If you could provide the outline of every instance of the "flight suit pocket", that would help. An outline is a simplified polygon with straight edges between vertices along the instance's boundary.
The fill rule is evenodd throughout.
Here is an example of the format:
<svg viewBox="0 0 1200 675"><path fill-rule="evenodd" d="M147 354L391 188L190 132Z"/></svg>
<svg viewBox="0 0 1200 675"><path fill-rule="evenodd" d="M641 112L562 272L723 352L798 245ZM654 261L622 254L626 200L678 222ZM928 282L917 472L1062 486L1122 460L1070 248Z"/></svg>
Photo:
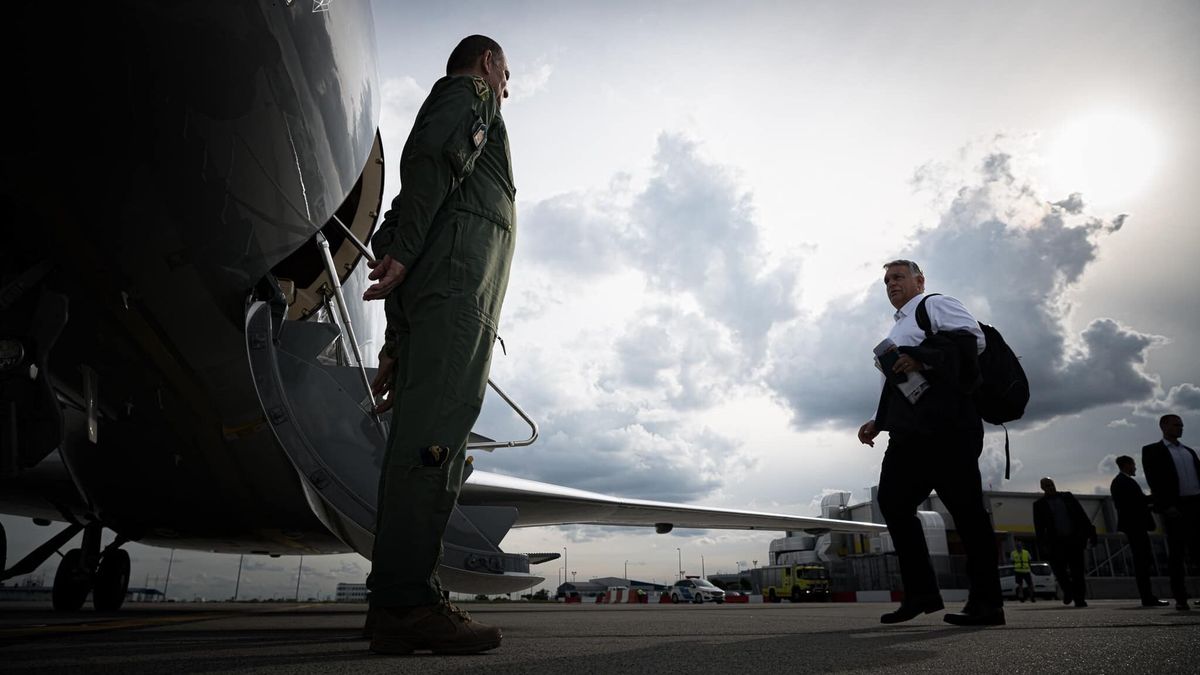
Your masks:
<svg viewBox="0 0 1200 675"><path fill-rule="evenodd" d="M477 409L482 405L487 381L491 355L497 332L494 321L473 306L467 305L459 312L452 340L448 346L451 353L449 361L451 365L445 390L446 396L458 404Z"/></svg>

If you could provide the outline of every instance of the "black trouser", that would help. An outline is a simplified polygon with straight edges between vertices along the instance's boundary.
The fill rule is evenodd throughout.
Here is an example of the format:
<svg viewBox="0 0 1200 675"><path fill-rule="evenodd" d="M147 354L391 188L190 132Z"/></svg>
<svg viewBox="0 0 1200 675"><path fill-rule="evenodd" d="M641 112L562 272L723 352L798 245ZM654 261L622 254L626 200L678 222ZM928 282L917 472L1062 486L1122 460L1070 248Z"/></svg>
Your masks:
<svg viewBox="0 0 1200 675"><path fill-rule="evenodd" d="M997 607L1002 605L995 537L989 516L984 507L980 476L977 461L982 448L982 429L931 434L891 433L882 466L877 500L898 556L906 602L921 604L938 598L939 594L936 578L930 559L922 525L916 514L918 507L935 489L951 515L966 551L968 576L970 584L968 605L974 607Z"/></svg>
<svg viewBox="0 0 1200 675"><path fill-rule="evenodd" d="M1189 555L1194 561L1200 554L1200 497L1184 497L1177 506L1178 514L1173 516L1164 514L1165 525L1169 557L1169 571L1173 596L1178 601L1186 601L1188 596L1185 584L1185 561Z"/></svg>
<svg viewBox="0 0 1200 675"><path fill-rule="evenodd" d="M1150 601L1156 599L1151 589L1150 574L1153 561L1149 536L1146 530L1124 531L1127 538L1132 555L1135 578L1140 598L1144 601Z"/></svg>
<svg viewBox="0 0 1200 675"><path fill-rule="evenodd" d="M1065 595L1069 595L1077 603L1086 598L1086 591L1084 554L1086 543L1086 538L1075 536L1058 537L1048 545L1051 553L1050 564Z"/></svg>

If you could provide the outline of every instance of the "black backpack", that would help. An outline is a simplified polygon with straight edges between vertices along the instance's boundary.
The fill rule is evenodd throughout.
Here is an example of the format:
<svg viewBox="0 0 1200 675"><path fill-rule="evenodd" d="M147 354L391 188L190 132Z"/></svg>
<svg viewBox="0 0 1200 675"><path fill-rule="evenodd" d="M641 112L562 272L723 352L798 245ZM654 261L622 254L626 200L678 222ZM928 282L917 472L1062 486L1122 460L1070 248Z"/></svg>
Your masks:
<svg viewBox="0 0 1200 675"><path fill-rule="evenodd" d="M1020 419L1023 415L1030 396L1029 382L1018 358L995 327L979 322L986 341L986 348L978 357L982 382L973 395L976 408L983 420L1003 427L1005 423ZM916 323L927 335L931 334L931 323L925 305L928 298L940 294L928 294L919 304L916 311ZM1005 437L1006 463L1005 478L1010 479L1008 431L1005 426Z"/></svg>

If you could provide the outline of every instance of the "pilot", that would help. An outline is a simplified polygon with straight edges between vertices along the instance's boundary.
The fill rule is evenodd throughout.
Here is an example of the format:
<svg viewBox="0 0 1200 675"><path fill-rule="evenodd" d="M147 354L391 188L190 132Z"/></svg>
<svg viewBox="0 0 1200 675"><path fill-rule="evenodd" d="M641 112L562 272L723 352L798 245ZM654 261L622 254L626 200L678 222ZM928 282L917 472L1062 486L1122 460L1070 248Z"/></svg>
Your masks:
<svg viewBox="0 0 1200 675"><path fill-rule="evenodd" d="M504 52L496 41L478 34L463 39L448 57L447 75L436 82L417 115L400 158L401 188L371 242L376 255L363 300L385 299L387 327L373 389L380 400L377 412L392 411L390 436L381 469L372 571L366 582L371 596L366 628L375 654L409 654L418 649L445 654L472 654L499 647L502 637L500 629L482 624L446 600L436 572L442 556L442 537L462 485L466 442L481 409L498 322L508 281L515 234L514 186L508 138L500 110L510 74Z"/></svg>

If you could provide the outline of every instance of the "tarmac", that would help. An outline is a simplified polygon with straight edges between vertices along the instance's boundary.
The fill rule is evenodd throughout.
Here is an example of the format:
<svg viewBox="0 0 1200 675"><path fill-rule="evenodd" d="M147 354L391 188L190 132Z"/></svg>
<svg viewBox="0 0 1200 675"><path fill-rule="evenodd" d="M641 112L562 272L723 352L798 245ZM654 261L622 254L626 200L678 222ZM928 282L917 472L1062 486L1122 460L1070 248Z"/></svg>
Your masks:
<svg viewBox="0 0 1200 675"><path fill-rule="evenodd" d="M1081 610L1053 601L1006 604L1007 626L965 629L944 624L940 612L894 626L879 625L878 617L896 603L851 603L704 605L582 605L507 603L463 603L476 619L502 627L505 641L499 650L480 655L387 657L372 655L360 633L366 605L247 603L128 603L120 613L54 613L43 603L3 603L0 607L0 671L6 673L322 673L331 672L480 673L793 673L797 672L916 673L1200 673L1200 610L1146 609L1129 600L1097 600Z"/></svg>

